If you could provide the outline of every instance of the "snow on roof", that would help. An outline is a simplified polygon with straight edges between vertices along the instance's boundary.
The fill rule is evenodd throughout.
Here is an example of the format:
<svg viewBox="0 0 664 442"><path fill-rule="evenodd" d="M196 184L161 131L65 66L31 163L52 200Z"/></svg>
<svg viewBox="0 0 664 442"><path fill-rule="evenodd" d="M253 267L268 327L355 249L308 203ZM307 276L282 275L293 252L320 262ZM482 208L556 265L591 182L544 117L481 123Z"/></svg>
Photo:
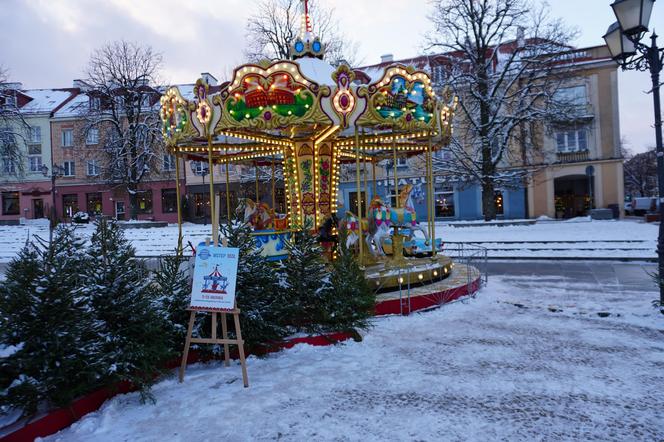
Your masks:
<svg viewBox="0 0 664 442"><path fill-rule="evenodd" d="M89 97L85 94L79 94L57 111L54 116L59 118L72 117L78 116L85 112L89 104Z"/></svg>
<svg viewBox="0 0 664 442"><path fill-rule="evenodd" d="M22 107L20 111L27 113L50 113L71 96L72 92L73 91L60 89L33 89L29 90L24 90L20 92L33 99Z"/></svg>
<svg viewBox="0 0 664 442"><path fill-rule="evenodd" d="M332 75L336 69L327 62L318 58L304 57L295 61L299 64L301 71L308 79L321 85L333 85Z"/></svg>

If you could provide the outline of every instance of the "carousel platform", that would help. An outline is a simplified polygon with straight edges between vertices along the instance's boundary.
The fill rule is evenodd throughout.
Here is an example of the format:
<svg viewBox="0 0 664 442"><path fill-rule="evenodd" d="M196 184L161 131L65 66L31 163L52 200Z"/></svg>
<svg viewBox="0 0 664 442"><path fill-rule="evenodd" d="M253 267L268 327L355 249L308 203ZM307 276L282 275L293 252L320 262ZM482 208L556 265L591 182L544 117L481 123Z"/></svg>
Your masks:
<svg viewBox="0 0 664 442"><path fill-rule="evenodd" d="M429 309L455 300L459 298L473 293L481 287L481 273L476 267L459 264L453 265L450 260L451 269L445 278L429 283L411 284L409 289L407 284L403 284L395 289L377 294L375 312L376 316L395 314L405 315L417 311ZM414 276L411 272L411 281Z"/></svg>

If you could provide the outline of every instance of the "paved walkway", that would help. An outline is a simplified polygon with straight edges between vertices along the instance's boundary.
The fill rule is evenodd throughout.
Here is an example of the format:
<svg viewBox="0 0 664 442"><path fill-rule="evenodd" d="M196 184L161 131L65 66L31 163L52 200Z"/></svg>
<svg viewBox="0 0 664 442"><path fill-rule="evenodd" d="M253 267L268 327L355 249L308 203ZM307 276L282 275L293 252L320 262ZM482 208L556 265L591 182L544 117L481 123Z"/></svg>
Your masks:
<svg viewBox="0 0 664 442"><path fill-rule="evenodd" d="M576 283L585 283L597 286L613 292L636 291L652 291L657 289L655 283L650 275L658 270L656 264L652 263L573 261L508 261L498 262L488 261L487 266L489 277L498 275L505 276L540 276L549 279L556 276L572 280Z"/></svg>

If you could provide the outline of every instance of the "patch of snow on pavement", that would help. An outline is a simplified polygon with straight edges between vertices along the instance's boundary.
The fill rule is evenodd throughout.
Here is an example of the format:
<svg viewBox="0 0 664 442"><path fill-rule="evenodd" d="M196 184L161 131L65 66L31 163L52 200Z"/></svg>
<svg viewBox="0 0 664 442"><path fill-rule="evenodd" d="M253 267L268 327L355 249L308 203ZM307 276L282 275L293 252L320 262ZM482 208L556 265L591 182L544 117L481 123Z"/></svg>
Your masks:
<svg viewBox="0 0 664 442"><path fill-rule="evenodd" d="M250 388L243 389L239 366L199 365L189 368L184 385L170 377L154 387L155 404L141 404L137 393L119 396L107 402L103 408L46 441L265 440L593 440L664 440L664 398L658 386L664 385L664 317L649 306L657 294L630 291L621 286L607 291L565 278L494 276L475 298L451 304L434 311L410 316L375 319L375 327L366 333L364 341L323 348L301 345L263 359L248 359Z"/></svg>

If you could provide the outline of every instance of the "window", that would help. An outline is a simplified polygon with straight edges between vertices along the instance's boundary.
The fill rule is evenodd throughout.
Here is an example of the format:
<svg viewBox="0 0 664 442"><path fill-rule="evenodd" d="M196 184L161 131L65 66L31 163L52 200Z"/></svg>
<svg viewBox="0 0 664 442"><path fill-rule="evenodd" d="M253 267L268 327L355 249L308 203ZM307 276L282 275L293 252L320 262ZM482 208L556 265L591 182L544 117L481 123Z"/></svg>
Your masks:
<svg viewBox="0 0 664 442"><path fill-rule="evenodd" d="M354 213L358 212L357 211L358 197L358 192L349 192L349 205L350 203L349 210ZM366 217L366 200L364 192L360 192L360 196L361 200L360 202L361 206L361 217Z"/></svg>
<svg viewBox="0 0 664 442"><path fill-rule="evenodd" d="M37 126L33 127L30 127L30 143L36 144L40 144L41 142L41 127Z"/></svg>
<svg viewBox="0 0 664 442"><path fill-rule="evenodd" d="M455 217L454 193L454 189L450 186L437 186L435 193L435 217Z"/></svg>
<svg viewBox="0 0 664 442"><path fill-rule="evenodd" d="M2 192L2 215L20 215L19 192Z"/></svg>
<svg viewBox="0 0 664 442"><path fill-rule="evenodd" d="M162 213L172 213L177 212L177 198L176 189L162 189L161 194L162 209Z"/></svg>
<svg viewBox="0 0 664 442"><path fill-rule="evenodd" d="M3 157L2 160L2 172L5 173L16 173L16 170L15 163L11 158L7 157Z"/></svg>
<svg viewBox="0 0 664 442"><path fill-rule="evenodd" d="M204 162L200 161L195 161L191 163L192 172L193 171L196 175L200 175L207 174L209 169L208 164Z"/></svg>
<svg viewBox="0 0 664 442"><path fill-rule="evenodd" d="M152 213L152 193L151 189L146 191L140 192L137 196L138 213L145 214Z"/></svg>
<svg viewBox="0 0 664 442"><path fill-rule="evenodd" d="M42 157L40 156L30 156L28 157L29 167L29 171L32 172L41 172L42 162Z"/></svg>
<svg viewBox="0 0 664 442"><path fill-rule="evenodd" d="M199 218L207 216L208 208L210 205L209 193L194 193L194 216Z"/></svg>
<svg viewBox="0 0 664 442"><path fill-rule="evenodd" d="M17 105L17 100L15 95L12 95L14 94L10 92L9 94L5 95L5 106L10 107L16 107Z"/></svg>
<svg viewBox="0 0 664 442"><path fill-rule="evenodd" d="M498 190L497 189L494 193L494 201L496 213L496 215L504 215L504 204L503 195L502 191Z"/></svg>
<svg viewBox="0 0 664 442"><path fill-rule="evenodd" d="M174 171L176 168L175 160L175 156L170 154L165 154L163 157L163 170L166 171Z"/></svg>
<svg viewBox="0 0 664 442"><path fill-rule="evenodd" d="M78 194L64 194L63 197L63 205L64 217L71 218L75 213L79 211L78 204Z"/></svg>
<svg viewBox="0 0 664 442"><path fill-rule="evenodd" d="M438 159L447 161L452 160L452 153L447 149L442 149L433 153L433 157Z"/></svg>
<svg viewBox="0 0 664 442"><path fill-rule="evenodd" d="M102 197L101 193L87 193L86 196L86 205L88 214L93 215L98 215L102 213Z"/></svg>
<svg viewBox="0 0 664 442"><path fill-rule="evenodd" d="M40 144L32 144L28 146L28 163L30 172L41 172L42 162L42 155L41 157L42 150Z"/></svg>
<svg viewBox="0 0 664 442"><path fill-rule="evenodd" d="M144 109L148 109L150 106L150 96L148 95L143 95L141 99L141 108Z"/></svg>
<svg viewBox="0 0 664 442"><path fill-rule="evenodd" d="M400 167L406 167L408 166L408 162L407 158L397 158L397 166Z"/></svg>
<svg viewBox="0 0 664 442"><path fill-rule="evenodd" d="M579 85L577 86L561 88L556 91L554 97L555 102L562 106L575 107L585 107L588 103L585 85Z"/></svg>
<svg viewBox="0 0 664 442"><path fill-rule="evenodd" d="M86 145L95 145L99 143L99 129L97 128L90 128L87 133L86 136Z"/></svg>
<svg viewBox="0 0 664 442"><path fill-rule="evenodd" d="M567 152L584 151L588 150L587 132L584 128L579 130L571 130L558 132L556 135L556 141L558 152Z"/></svg>
<svg viewBox="0 0 664 442"><path fill-rule="evenodd" d="M89 100L89 105L91 110L99 110L101 106L101 102L100 97L90 97Z"/></svg>
<svg viewBox="0 0 664 442"><path fill-rule="evenodd" d="M75 175L75 162L73 161L64 161L62 164L63 176L68 177L76 176Z"/></svg>
<svg viewBox="0 0 664 442"><path fill-rule="evenodd" d="M89 160L91 161L87 161L87 176L98 176L100 173L100 168L98 160Z"/></svg>
<svg viewBox="0 0 664 442"><path fill-rule="evenodd" d="M61 146L64 147L72 147L73 145L73 129L63 129L61 133Z"/></svg>

